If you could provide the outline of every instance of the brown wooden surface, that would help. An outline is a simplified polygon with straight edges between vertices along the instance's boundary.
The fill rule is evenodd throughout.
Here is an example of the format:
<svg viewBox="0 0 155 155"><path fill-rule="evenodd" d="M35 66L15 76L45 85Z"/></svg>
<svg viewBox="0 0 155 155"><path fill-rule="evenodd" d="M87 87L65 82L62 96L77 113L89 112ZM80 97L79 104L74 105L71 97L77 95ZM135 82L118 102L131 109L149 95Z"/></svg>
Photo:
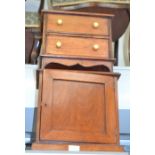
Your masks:
<svg viewBox="0 0 155 155"><path fill-rule="evenodd" d="M116 131L117 129L116 133L117 131L116 139L117 137L117 142L119 143L117 143L119 146L120 136L119 123L119 116L118 118L119 114L119 110L117 109L119 109L118 100L118 81L117 83L118 79L116 76L114 79L114 86L115 84L114 89L115 87L114 91L115 95L114 93L115 97L115 105L116 115L116 119L117 128Z"/></svg>
<svg viewBox="0 0 155 155"><path fill-rule="evenodd" d="M98 39L88 38L72 37L57 36L51 35L52 36L47 36L46 41L46 49L45 53L47 54L62 55L79 56L83 57L85 56L89 57L108 58L109 56L109 41L106 39ZM56 44L58 43L56 42L61 42L61 44L62 44L60 48L57 48ZM95 50L94 47L96 45L100 46L99 47L99 49Z"/></svg>
<svg viewBox="0 0 155 155"><path fill-rule="evenodd" d="M40 29L36 28L25 28L25 63L28 64L37 64L37 59L40 53L41 41L41 36L40 32L41 33Z"/></svg>
<svg viewBox="0 0 155 155"><path fill-rule="evenodd" d="M129 25L130 17L130 4L117 4L97 2L87 2L85 3L77 4L70 6L66 6L56 7L50 8L52 9L62 11L60 10L71 11L82 12L89 13L112 14L115 16L112 19L112 39L114 42L118 40L122 35L125 31L128 25Z"/></svg>
<svg viewBox="0 0 155 155"><path fill-rule="evenodd" d="M78 151L108 151L119 152L123 152L124 150L122 146L117 145L113 145L99 144L83 144L79 143L78 145L78 143L75 145L80 146L80 150ZM37 143L33 143L32 148L34 150L54 150L69 151L69 145L74 145L72 144L49 144Z"/></svg>
<svg viewBox="0 0 155 155"><path fill-rule="evenodd" d="M42 106L41 108L42 97L42 93L43 79L43 73L41 70L39 73L39 87L38 100L37 111L37 115L36 130L36 142L40 143L39 142L40 138L39 140L40 134L40 124L41 112Z"/></svg>
<svg viewBox="0 0 155 155"><path fill-rule="evenodd" d="M112 69L114 61L111 56L111 15L90 14L88 13L47 11L44 15L43 40L43 44L41 52L40 71L39 96L37 124L37 133L36 142L32 144L32 149L59 150L68 150L68 145L77 143L76 144L80 145L80 150L84 151L123 151L123 148L119 146L118 110L116 85L119 74L113 73ZM77 23L89 25L89 18L97 19L109 20L107 24L108 34L103 33L100 35L96 33L92 34L89 34L85 27L80 29L83 31L75 32L77 26L81 26ZM53 31L52 27L54 23L48 25L48 23L54 22L48 16L53 16L53 13L56 17L63 14L67 16L67 22L75 16L80 19L80 22L72 20L73 25L70 29L74 32L67 32L67 27L54 32ZM99 44L100 48L96 51L92 50L92 44ZM61 40L61 46L56 48L56 42ZM84 19L81 20L81 16L86 19L86 24ZM106 40L109 43L105 43ZM50 26L50 31L48 30ZM103 55L105 51L105 55Z"/></svg>
<svg viewBox="0 0 155 155"><path fill-rule="evenodd" d="M119 8L115 7L117 8L104 7L104 4L101 8L101 6L91 6L82 8L72 9L72 11L86 12L89 13L87 12L94 13L92 12L96 13L111 14L115 15L114 16L112 19L112 41L114 41L114 42L118 40L124 33L127 28L128 24L129 26L130 18L130 12L129 8Z"/></svg>
<svg viewBox="0 0 155 155"><path fill-rule="evenodd" d="M63 32L68 33L73 33L88 34L103 35L107 35L109 34L108 29L108 19L104 19L97 17L88 17L86 18L82 16L68 15L61 14L59 15L48 15L47 20L48 20L47 25L47 31ZM94 22L97 22L99 24L98 28L94 28L93 25ZM63 22L62 25L58 25L57 22L60 18Z"/></svg>
<svg viewBox="0 0 155 155"><path fill-rule="evenodd" d="M62 15L60 14L65 15L72 15L79 16L92 17L96 17L109 18L113 18L113 15L112 14L108 14L96 13L80 12L76 11L71 11L57 10L42 10L42 13L45 14L53 14Z"/></svg>
<svg viewBox="0 0 155 155"><path fill-rule="evenodd" d="M115 123L116 122L115 117L114 108L114 94L113 77L104 75L95 75L84 73L77 73L69 71L44 70L43 77L43 84L41 124L40 139L43 140L56 140L73 141L111 143L116 143L116 131L115 131L117 127Z"/></svg>
<svg viewBox="0 0 155 155"><path fill-rule="evenodd" d="M33 48L34 36L31 29L30 28L26 28L28 29L25 29L25 62L26 64L30 63L32 50Z"/></svg>
<svg viewBox="0 0 155 155"><path fill-rule="evenodd" d="M31 54L31 59L30 63L33 64L37 64L38 63L37 59L40 53L41 41L41 37L40 36L38 37L34 36L34 41L33 48Z"/></svg>
<svg viewBox="0 0 155 155"><path fill-rule="evenodd" d="M72 11L89 13L112 14L115 16L112 19L112 41L115 42L114 47L115 48L114 52L114 56L116 59L115 65L118 65L118 40L125 32L129 24L130 20L130 4L126 4L120 3L122 4L115 3L117 4L111 3L93 2L87 2L85 3L75 4L71 6L68 5L59 7L52 7L49 9L60 11L64 10L68 12L68 11Z"/></svg>
<svg viewBox="0 0 155 155"><path fill-rule="evenodd" d="M51 66L53 63L58 64L64 65L66 69L70 69L67 67L72 66L79 65L83 67L84 68L89 68L91 71L91 67L96 66L102 66L99 68L95 70L98 71L111 71L112 73L113 69L114 59L99 59L101 60L95 59L93 59L89 60L91 59L74 58L76 57L72 58L56 57L52 57L44 56L46 57L42 57L41 65L41 69L47 68L51 67L52 68ZM75 67L74 69L76 69Z"/></svg>
<svg viewBox="0 0 155 155"><path fill-rule="evenodd" d="M112 15L91 14L74 12L67 12L47 11L49 12L45 12L44 16L43 39L42 51L41 55L48 54L46 53L51 54L62 56L61 55L85 57L98 58L106 58L111 57L111 26L110 28ZM99 27L97 28L93 28L92 25L93 21L99 23ZM57 25L57 21L58 19L62 19L63 23L62 25ZM60 48L56 48L56 44L58 41L62 44ZM100 47L96 50L94 50L94 46L96 46ZM83 25L85 26L81 26L81 24Z"/></svg>

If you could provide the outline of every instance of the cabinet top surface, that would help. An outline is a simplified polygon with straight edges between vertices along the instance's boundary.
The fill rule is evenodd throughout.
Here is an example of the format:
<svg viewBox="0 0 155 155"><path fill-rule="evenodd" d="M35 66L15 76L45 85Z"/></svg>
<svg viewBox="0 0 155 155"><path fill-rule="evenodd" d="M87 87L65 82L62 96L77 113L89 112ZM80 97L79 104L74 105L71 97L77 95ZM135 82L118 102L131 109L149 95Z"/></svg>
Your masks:
<svg viewBox="0 0 155 155"><path fill-rule="evenodd" d="M97 17L102 17L111 18L115 16L112 14L107 14L93 13L80 12L72 11L65 11L51 10L42 10L42 13L45 14L57 14L72 15L86 16Z"/></svg>

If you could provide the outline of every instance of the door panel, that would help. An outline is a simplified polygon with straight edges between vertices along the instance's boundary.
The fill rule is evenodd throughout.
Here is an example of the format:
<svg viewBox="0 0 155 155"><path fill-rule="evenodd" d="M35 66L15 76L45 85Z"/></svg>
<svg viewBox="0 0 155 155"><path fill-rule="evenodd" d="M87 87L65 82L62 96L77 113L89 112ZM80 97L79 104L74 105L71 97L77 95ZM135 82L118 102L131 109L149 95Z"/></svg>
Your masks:
<svg viewBox="0 0 155 155"><path fill-rule="evenodd" d="M117 128L116 121L116 114L114 96L114 84L113 77L106 75L99 75L87 73L69 71L49 70L44 70L43 74L43 78L42 111L41 119L40 140L59 140L63 141L84 142L116 143L116 136L115 129Z"/></svg>

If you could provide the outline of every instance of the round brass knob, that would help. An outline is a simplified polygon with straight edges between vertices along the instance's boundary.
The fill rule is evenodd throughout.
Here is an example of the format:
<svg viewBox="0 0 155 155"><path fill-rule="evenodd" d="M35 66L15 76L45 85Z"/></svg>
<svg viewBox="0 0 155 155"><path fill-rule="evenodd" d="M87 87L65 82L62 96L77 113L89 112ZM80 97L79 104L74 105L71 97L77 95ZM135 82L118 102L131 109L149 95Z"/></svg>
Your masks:
<svg viewBox="0 0 155 155"><path fill-rule="evenodd" d="M58 19L57 22L58 25L62 25L63 24L63 20L62 19Z"/></svg>
<svg viewBox="0 0 155 155"><path fill-rule="evenodd" d="M99 49L99 45L98 44L94 44L93 46L93 50L97 51Z"/></svg>
<svg viewBox="0 0 155 155"><path fill-rule="evenodd" d="M61 48L62 44L60 41L57 41L56 43L56 47L59 48Z"/></svg>
<svg viewBox="0 0 155 155"><path fill-rule="evenodd" d="M99 23L98 22L94 22L93 24L93 28L98 28L99 27Z"/></svg>

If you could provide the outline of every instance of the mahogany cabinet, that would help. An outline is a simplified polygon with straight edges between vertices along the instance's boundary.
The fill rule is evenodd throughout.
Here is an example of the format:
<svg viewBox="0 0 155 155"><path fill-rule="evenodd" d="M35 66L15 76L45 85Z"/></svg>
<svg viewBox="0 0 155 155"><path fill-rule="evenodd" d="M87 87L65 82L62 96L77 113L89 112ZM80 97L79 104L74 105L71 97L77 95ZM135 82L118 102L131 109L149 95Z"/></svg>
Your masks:
<svg viewBox="0 0 155 155"><path fill-rule="evenodd" d="M115 60L111 56L111 21L112 15L106 15L70 12L50 11L45 11L44 14L43 43L40 58L39 89L39 95L37 117L36 141L32 144L32 149L47 150L68 150L70 145L78 145L82 151L123 151L123 148L119 144L118 106L117 99L117 82L119 75L118 73L113 73L112 67Z"/></svg>

